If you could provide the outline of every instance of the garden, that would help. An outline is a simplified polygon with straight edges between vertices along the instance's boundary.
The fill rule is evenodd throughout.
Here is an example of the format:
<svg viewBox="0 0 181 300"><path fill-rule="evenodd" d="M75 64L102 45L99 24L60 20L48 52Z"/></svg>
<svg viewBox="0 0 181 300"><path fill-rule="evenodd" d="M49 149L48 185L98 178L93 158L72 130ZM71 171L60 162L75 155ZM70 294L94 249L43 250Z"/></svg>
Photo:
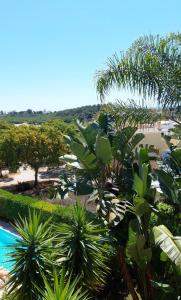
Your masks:
<svg viewBox="0 0 181 300"><path fill-rule="evenodd" d="M13 193L4 189L0 189L0 218L11 221L16 231L15 243L10 245L8 255L11 266L8 276L3 285L3 300L84 300L88 299L101 300L110 300L131 299L135 300L180 299L181 295L181 150L178 146L181 136L181 35L177 33L162 37L146 36L135 41L127 51L119 56L115 55L107 61L107 69L96 72L96 87L101 102L100 111L95 114L92 119L83 123L77 120L73 123L67 123L59 119L42 123L37 126L31 125L18 126L2 121L0 125L0 156L1 168L16 171L21 165L31 167L35 174L33 185L38 194L32 197L24 196L21 189ZM147 145L143 145L144 131L138 130L144 125L152 125L162 119L174 121L174 127L161 136L168 148L164 155L154 146L154 139ZM152 98L162 106L161 112L156 109L140 106L132 100L124 102L106 103L108 92L115 87L119 89L124 88L137 92L146 98ZM47 190L46 197L41 198L41 185L38 179L39 169L45 167L60 167L63 171ZM70 205L65 205L63 201L68 197L72 201ZM29 185L21 183L21 188L26 189ZM94 209L90 211L88 207L91 202ZM60 202L53 203L56 198Z"/></svg>

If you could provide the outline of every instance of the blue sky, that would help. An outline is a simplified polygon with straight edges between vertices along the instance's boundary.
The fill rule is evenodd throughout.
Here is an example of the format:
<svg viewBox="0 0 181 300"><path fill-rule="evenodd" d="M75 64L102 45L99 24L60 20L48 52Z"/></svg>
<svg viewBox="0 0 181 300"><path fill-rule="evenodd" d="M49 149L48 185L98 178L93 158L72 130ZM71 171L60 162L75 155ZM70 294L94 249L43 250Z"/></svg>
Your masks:
<svg viewBox="0 0 181 300"><path fill-rule="evenodd" d="M115 52L126 50L135 39L144 34L165 34L172 31L179 31L181 27L181 20L180 16L181 6L181 0L155 0L149 1L139 0L26 0L0 0L0 110L22 110L30 108L34 109L59 110L88 104L99 103L96 94L94 78L96 70L104 68L106 59ZM107 100L118 97L124 100L130 95L124 92L110 95Z"/></svg>

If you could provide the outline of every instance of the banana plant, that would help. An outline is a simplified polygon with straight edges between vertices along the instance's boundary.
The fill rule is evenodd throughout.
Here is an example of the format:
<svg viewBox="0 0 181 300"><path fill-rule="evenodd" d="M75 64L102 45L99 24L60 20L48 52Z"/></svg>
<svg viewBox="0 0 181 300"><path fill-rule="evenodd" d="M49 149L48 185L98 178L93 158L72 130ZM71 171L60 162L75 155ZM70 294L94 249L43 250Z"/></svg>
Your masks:
<svg viewBox="0 0 181 300"><path fill-rule="evenodd" d="M173 236L171 232L163 225L156 226L152 228L150 224L151 216L152 212L156 212L159 217L159 212L155 203L155 193L151 187L151 178L150 169L144 150L140 150L143 152L138 154L138 166L135 171L133 189L134 187L135 194L133 198L133 202L129 209L136 218L132 219L129 224L129 229L128 240L126 248L126 254L132 265L137 271L136 276L140 292L142 299L154 299L158 297L165 299L169 299L180 295L181 287L180 283L181 269L181 237ZM154 275L151 270L151 264L156 262L154 256L156 252L155 245L160 247L162 251L160 258L162 264L167 261L167 271L164 274L166 282L158 282L159 274ZM179 189L171 175L165 174L163 170L157 172L167 188L167 196L169 191L173 200L178 201ZM166 275L169 271L174 278L168 282ZM160 279L162 279L163 275L161 275ZM168 262L170 258L171 263ZM166 268L165 266L161 268Z"/></svg>
<svg viewBox="0 0 181 300"><path fill-rule="evenodd" d="M130 212L131 211L134 217L129 223L128 238L126 249L126 253L127 257L137 270L136 275L137 281L140 288L139 291L143 299L153 299L153 293L150 280L151 274L150 269L150 265L152 258L152 250L150 240L150 229L149 222L154 202L154 198L155 194L151 187L151 176L150 171L149 158L147 154L144 149L140 149L137 159L137 167L134 173L134 177L133 188L135 192L133 199L132 205L128 207Z"/></svg>
<svg viewBox="0 0 181 300"><path fill-rule="evenodd" d="M125 189L123 183L121 186L121 179L127 175L127 179L129 182L132 177L131 165L132 165L134 156L133 153L137 144L143 139L144 135L136 132L137 128L127 127L120 129L115 129L114 123L108 113L102 112L97 121L84 126L78 121L76 122L80 135L77 137L64 136L70 148L71 154L62 156L60 159L64 161L70 166L83 171L83 170L89 174L91 180L94 180L94 184L98 190L105 189L107 182L111 181L113 185L118 184L121 192ZM129 169L130 173L125 173Z"/></svg>
<svg viewBox="0 0 181 300"><path fill-rule="evenodd" d="M61 157L61 160L67 163L68 166L74 168L79 173L85 175L85 173L89 175L89 179L93 186L94 192L91 198L97 203L97 212L99 217L103 220L105 224L113 228L120 224L125 218L126 213L129 209L129 203L123 193L128 193L133 194L132 184L133 180L133 174L132 167L134 160L134 154L135 148L139 142L143 139L144 135L136 133L137 128L128 127L116 129L110 115L105 113L101 113L97 122L93 122L84 127L84 126L77 121L77 126L79 130L79 136L75 138L75 137L66 136L65 138L69 146L71 154ZM121 262L120 267L130 292L133 295L134 299L138 299L135 294L133 284L130 286L129 272L124 257L124 251L118 251L118 255L124 263L124 269ZM124 196L119 197L120 193ZM124 190L127 185L127 191Z"/></svg>

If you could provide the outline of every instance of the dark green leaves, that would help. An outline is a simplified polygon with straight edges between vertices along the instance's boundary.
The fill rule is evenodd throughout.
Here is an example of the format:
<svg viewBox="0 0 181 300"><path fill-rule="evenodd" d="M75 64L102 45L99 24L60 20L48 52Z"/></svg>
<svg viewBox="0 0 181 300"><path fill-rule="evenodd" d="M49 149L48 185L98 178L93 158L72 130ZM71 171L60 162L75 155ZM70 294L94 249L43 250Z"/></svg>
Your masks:
<svg viewBox="0 0 181 300"><path fill-rule="evenodd" d="M129 236L126 248L126 253L128 257L132 260L138 265L140 269L144 270L149 262L150 262L152 257L152 253L151 248L147 248L145 244L146 241L144 235L142 235L139 231L139 226L136 219L133 219L129 224Z"/></svg>
<svg viewBox="0 0 181 300"><path fill-rule="evenodd" d="M111 146L109 141L108 137L104 136L100 134L99 134L96 139L95 150L96 155L98 160L99 161L104 164L106 164L110 163L112 159L113 159Z"/></svg>

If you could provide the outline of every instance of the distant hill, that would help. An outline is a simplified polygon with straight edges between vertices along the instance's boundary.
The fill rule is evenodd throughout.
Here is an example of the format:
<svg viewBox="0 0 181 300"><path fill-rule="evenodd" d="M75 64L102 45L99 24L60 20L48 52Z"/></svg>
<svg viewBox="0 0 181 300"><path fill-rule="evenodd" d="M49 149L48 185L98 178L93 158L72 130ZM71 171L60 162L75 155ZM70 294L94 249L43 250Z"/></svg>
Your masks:
<svg viewBox="0 0 181 300"><path fill-rule="evenodd" d="M34 111L30 109L29 109L25 111L12 111L8 113L4 113L2 110L0 113L0 119L3 119L12 123L19 124L27 122L27 123L32 124L39 124L53 119L57 119L62 118L65 122L69 123L78 118L79 120L83 121L87 121L91 120L94 116L100 109L100 105L99 104L97 105L90 105L59 111L50 112L42 111Z"/></svg>

